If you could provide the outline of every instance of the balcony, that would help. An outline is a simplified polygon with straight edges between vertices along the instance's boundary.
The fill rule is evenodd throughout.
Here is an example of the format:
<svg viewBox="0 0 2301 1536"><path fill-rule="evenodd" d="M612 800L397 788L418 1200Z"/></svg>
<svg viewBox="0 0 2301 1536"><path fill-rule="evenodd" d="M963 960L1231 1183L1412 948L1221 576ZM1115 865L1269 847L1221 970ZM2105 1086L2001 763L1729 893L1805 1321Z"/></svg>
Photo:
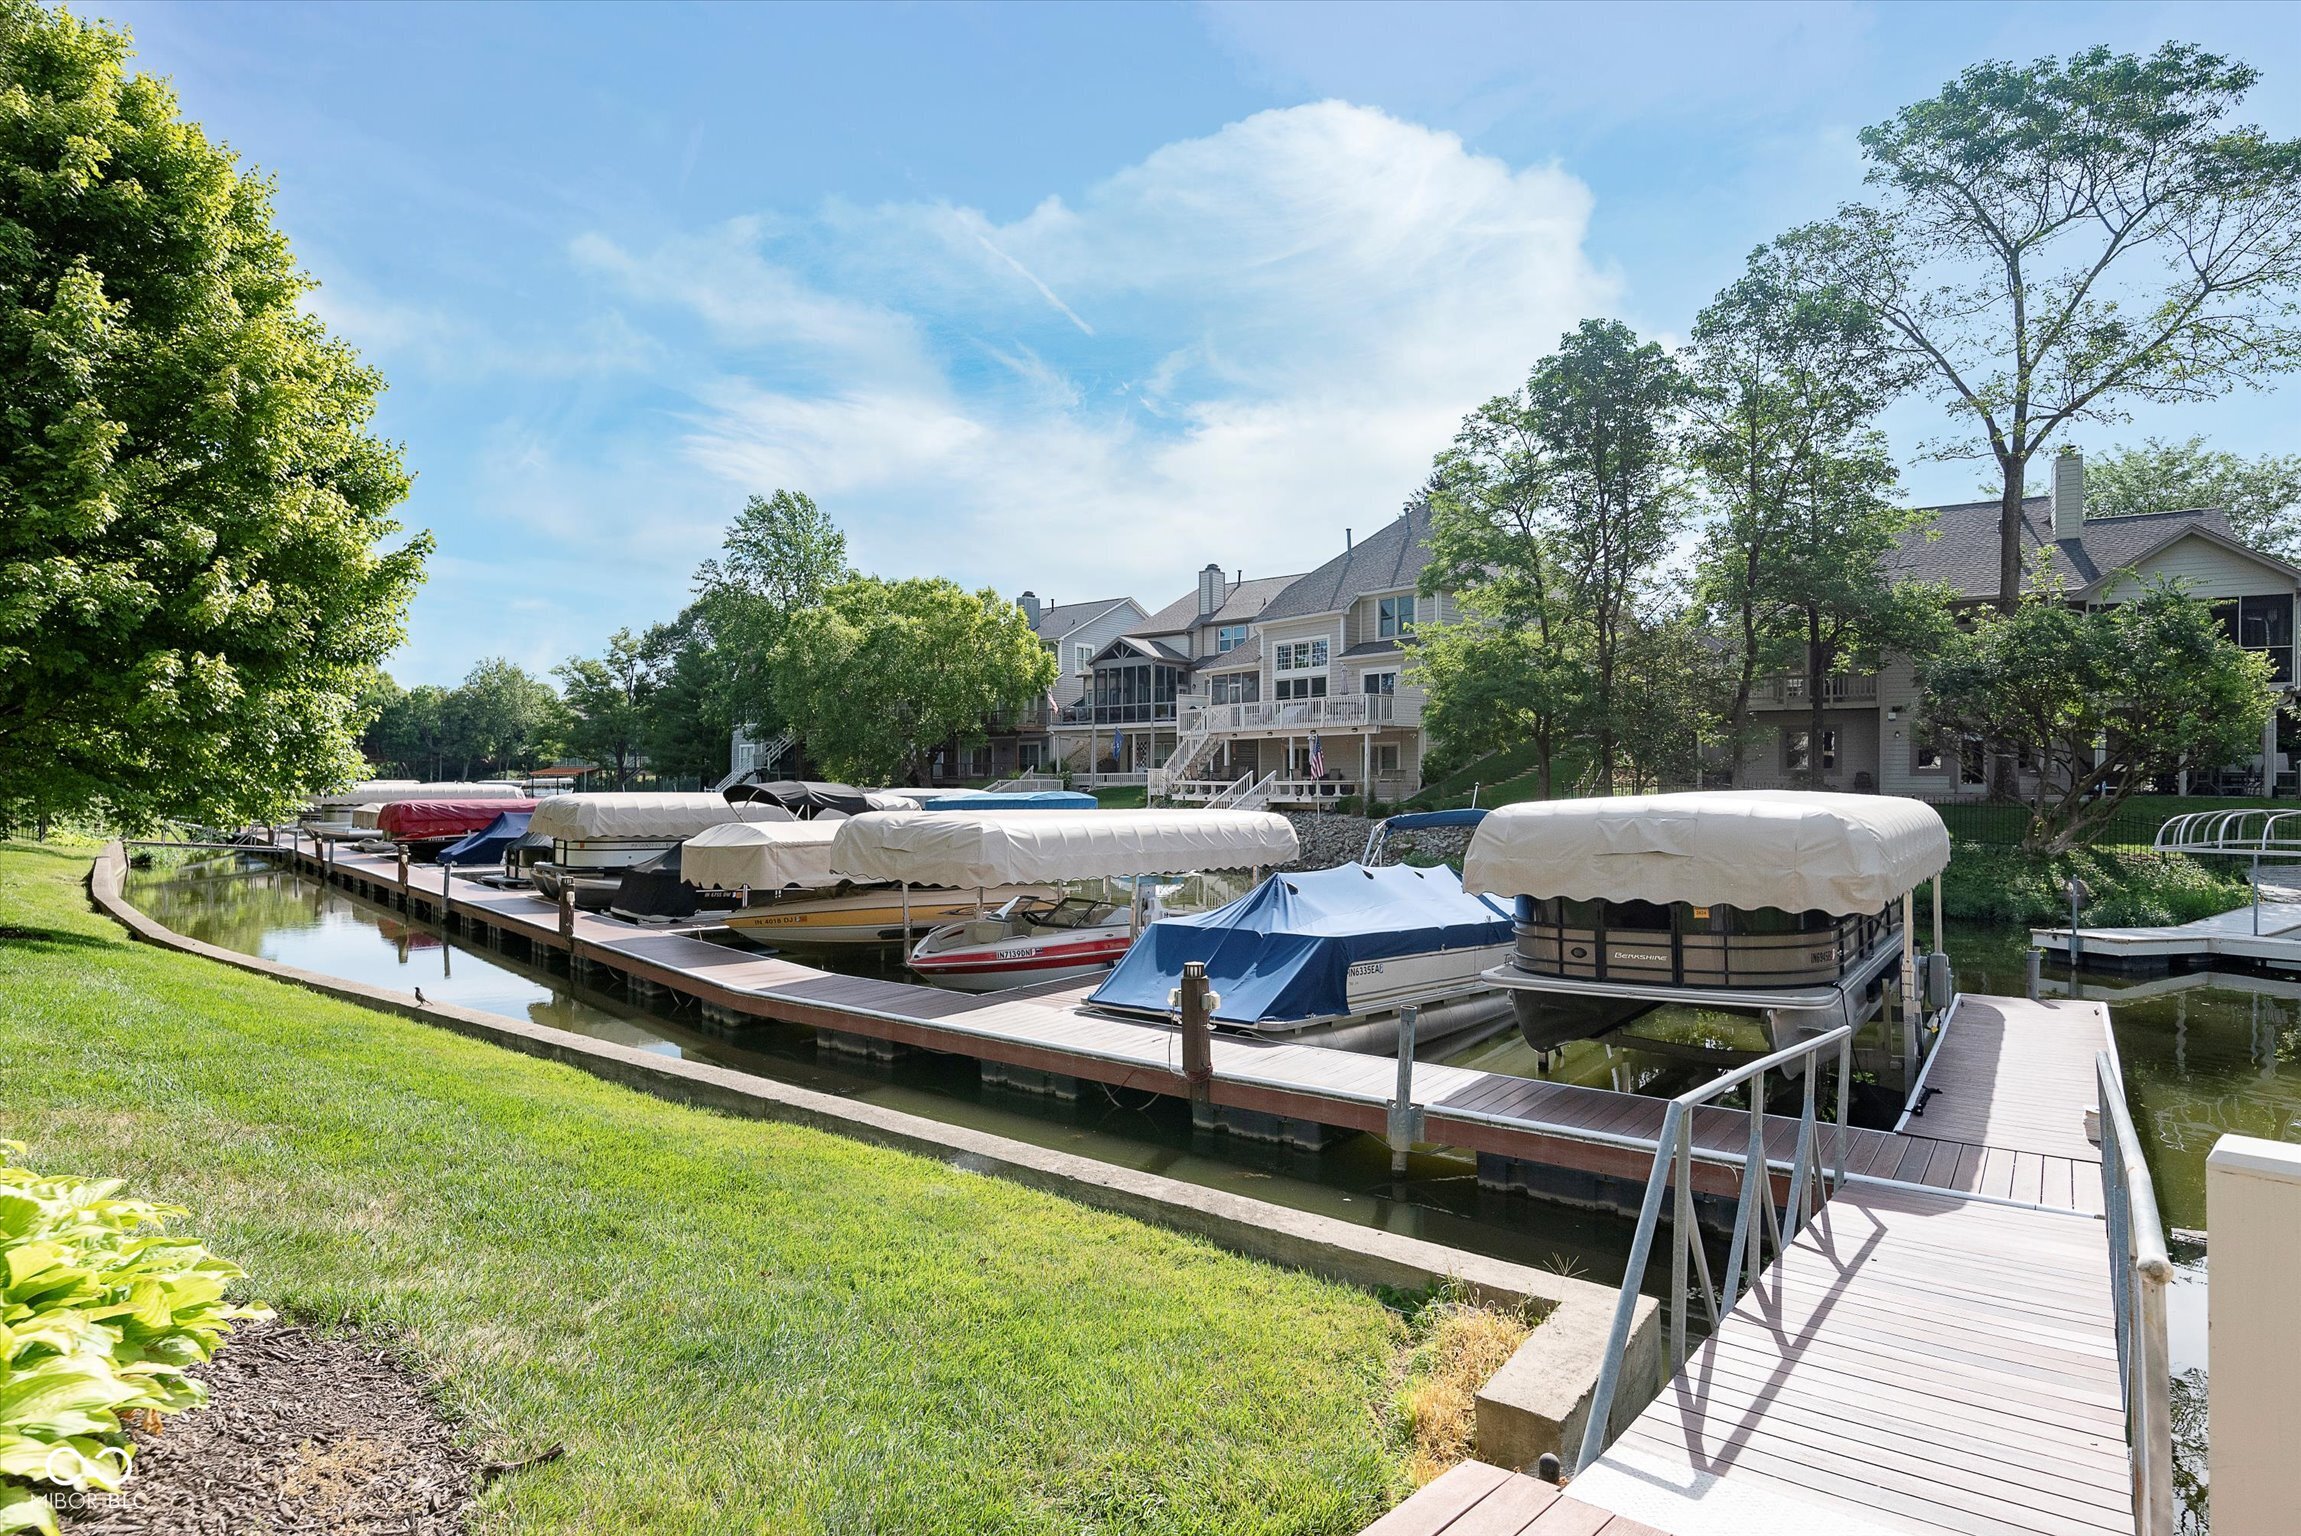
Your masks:
<svg viewBox="0 0 2301 1536"><path fill-rule="evenodd" d="M1803 675L1777 674L1756 680L1750 700L1756 706L1808 707L1807 680ZM1878 699L1876 674L1832 673L1820 679L1822 702L1826 705L1869 703Z"/></svg>
<svg viewBox="0 0 2301 1536"><path fill-rule="evenodd" d="M1186 735L1202 732L1215 736L1249 733L1266 734L1343 729L1359 730L1419 727L1422 701L1417 695L1375 694L1346 694L1305 700L1265 701L1235 704L1207 704L1192 695L1180 701L1179 729Z"/></svg>

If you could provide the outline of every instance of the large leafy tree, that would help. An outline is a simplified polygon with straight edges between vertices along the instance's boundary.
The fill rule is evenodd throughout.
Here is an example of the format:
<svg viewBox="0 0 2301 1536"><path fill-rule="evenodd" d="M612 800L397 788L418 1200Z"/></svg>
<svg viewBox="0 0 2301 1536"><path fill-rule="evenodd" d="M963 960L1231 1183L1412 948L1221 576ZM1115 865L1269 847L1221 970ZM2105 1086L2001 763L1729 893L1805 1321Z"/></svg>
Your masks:
<svg viewBox="0 0 2301 1536"><path fill-rule="evenodd" d="M1788 243L1754 252L1744 273L1698 316L1686 360L1692 381L1685 446L1711 514L1697 566L1697 591L1723 647L1732 682L1724 713L1737 767L1753 729L1753 698L1761 673L1801 673L1818 715L1824 676L1845 662L1872 659L1879 645L1898 637L1901 601L1883 575L1883 558L1906 519L1886 499L1896 477L1871 419L1903 373L1877 315ZM1809 740L1822 729L1818 718L1809 721Z"/></svg>
<svg viewBox="0 0 2301 1536"><path fill-rule="evenodd" d="M650 704L659 688L667 657L625 627L613 633L601 657L573 657L552 670L561 681L564 702L569 713L565 742L575 754L608 768L618 789L627 788L637 767L650 720Z"/></svg>
<svg viewBox="0 0 2301 1536"><path fill-rule="evenodd" d="M2001 496L1999 607L2011 611L2022 587L2021 510L2028 465L2045 445L2080 422L2117 420L2129 403L2203 400L2293 369L2301 355L2293 298L2301 277L2301 141L2280 141L2228 119L2258 77L2250 67L2190 45L2170 42L2146 58L2099 48L2024 65L1987 61L1860 137L1878 199L1792 237L1825 258L1881 316L1907 357L1922 365L1959 427L1938 452L1993 460Z"/></svg>
<svg viewBox="0 0 2301 1536"><path fill-rule="evenodd" d="M2250 545L2290 561L2301 560L2301 455L2263 455L2253 458L2208 448L2201 437L2174 444L2154 437L2137 447L2115 449L2086 466L2086 509L2089 516L2110 516L2204 507L2225 509L2234 535Z"/></svg>
<svg viewBox="0 0 2301 1536"><path fill-rule="evenodd" d="M0 809L19 814L93 810L134 826L169 817L229 822L269 815L356 772L361 690L398 639L429 541L421 536L386 551L408 483L398 450L367 430L381 380L300 306L310 285L273 224L269 185L184 119L164 82L127 72L124 34L19 0L0 0L0 531Z"/></svg>
<svg viewBox="0 0 2301 1536"><path fill-rule="evenodd" d="M822 604L831 589L852 577L844 535L806 494L779 489L768 497L751 496L728 530L721 555L704 563L696 573L696 619L721 654L728 698L736 721L759 732L788 723L773 694L776 651L793 616Z"/></svg>
<svg viewBox="0 0 2301 1536"><path fill-rule="evenodd" d="M442 702L442 729L447 755L457 762L462 776L485 770L506 773L539 765L562 749L571 723L565 704L549 683L501 657L480 661Z"/></svg>
<svg viewBox="0 0 2301 1536"><path fill-rule="evenodd" d="M2206 604L2184 597L2171 584L2155 583L2117 606L2081 610L2048 583L2009 614L1986 613L1970 629L1951 633L1920 669L1928 729L2019 745L2035 771L2025 848L2034 853L2057 854L2090 841L2130 796L2160 776L2215 769L2257 750L2273 699L2268 660L2229 641Z"/></svg>
<svg viewBox="0 0 2301 1536"><path fill-rule="evenodd" d="M839 777L867 784L914 780L927 770L934 750L947 742L980 739L986 720L1003 711L1019 711L1044 694L1058 676L1058 664L1016 605L989 589L971 593L944 579L883 580L864 576L830 588L820 604L791 613L773 660L774 695L814 757Z"/></svg>
<svg viewBox="0 0 2301 1536"><path fill-rule="evenodd" d="M732 733L737 722L732 703L733 689L729 654L716 645L700 605L693 605L670 623L651 626L642 644L659 659L658 685L648 701L643 736L645 753L659 774L696 777L708 783L722 777L729 765Z"/></svg>

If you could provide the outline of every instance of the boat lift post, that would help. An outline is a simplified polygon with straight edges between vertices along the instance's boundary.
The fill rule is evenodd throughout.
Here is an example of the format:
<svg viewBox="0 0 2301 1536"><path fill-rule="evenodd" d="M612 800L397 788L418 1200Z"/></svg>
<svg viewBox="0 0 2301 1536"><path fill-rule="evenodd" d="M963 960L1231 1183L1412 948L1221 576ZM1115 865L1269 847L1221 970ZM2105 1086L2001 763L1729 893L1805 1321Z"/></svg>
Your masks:
<svg viewBox="0 0 2301 1536"><path fill-rule="evenodd" d="M1213 1002L1203 961L1188 961L1184 963L1178 998L1182 1069L1195 1118L1211 1112L1211 1091L1212 1077L1210 1013Z"/></svg>
<svg viewBox="0 0 2301 1536"><path fill-rule="evenodd" d="M1902 895L1902 1005L1904 1084L1914 1083L1918 1064L1918 1040L1919 1006L1915 944L1915 900L1913 888Z"/></svg>
<svg viewBox="0 0 2301 1536"><path fill-rule="evenodd" d="M1423 1113L1413 1100L1412 1087L1419 1005L1408 1004L1401 1007L1398 1038L1396 1092L1388 1111L1386 1137L1391 1147L1391 1164L1394 1177L1405 1175L1410 1147L1422 1137Z"/></svg>
<svg viewBox="0 0 2301 1536"><path fill-rule="evenodd" d="M403 912L411 911L409 857L406 845L402 844L396 848L397 882L399 887L400 907Z"/></svg>

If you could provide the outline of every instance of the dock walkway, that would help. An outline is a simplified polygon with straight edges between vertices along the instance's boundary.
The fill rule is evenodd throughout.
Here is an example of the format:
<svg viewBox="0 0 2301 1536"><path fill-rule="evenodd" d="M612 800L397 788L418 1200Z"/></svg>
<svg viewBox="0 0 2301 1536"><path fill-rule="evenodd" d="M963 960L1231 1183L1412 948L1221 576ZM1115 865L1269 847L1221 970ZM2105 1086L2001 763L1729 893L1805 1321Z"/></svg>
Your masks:
<svg viewBox="0 0 2301 1536"><path fill-rule="evenodd" d="M1919 1119L1957 1170L1953 1185L1931 1189L1858 1177L1842 1188L1601 1458L1567 1485L1572 1501L1671 1536L1936 1536L2129 1536L2135 1532L2097 1151L2084 1137L2083 1113L2094 1101L2093 1057L2110 1041L2104 1004L1968 998L1934 1056L1927 1083L1939 1091ZM1509 1477L1482 1492L1474 1526L1436 1482L1371 1528L1386 1536L1546 1530L1558 1491L1530 1478ZM2079 1171L2076 1187L2029 1185L2027 1169L2067 1166Z"/></svg>
<svg viewBox="0 0 2301 1536"><path fill-rule="evenodd" d="M2079 927L2078 946L2082 964L2127 969L2225 960L2241 965L2262 965L2301 970L2301 902L2263 901L2256 930L2255 907L2249 906L2182 924L2153 927ZM2031 944L2065 960L2070 952L2070 930L2066 927L2032 928Z"/></svg>
<svg viewBox="0 0 2301 1536"><path fill-rule="evenodd" d="M1003 1067L1134 1091L1186 1096L1178 1030L1164 1024L1108 1017L1084 1008L1084 983L975 995L910 983L829 973L756 950L580 911L574 917L572 957L699 1000L730 1018L768 1019L997 1063ZM1413 1069L1413 1098L1424 1114L1422 1141L1586 1174L1643 1184L1666 1106L1653 1097L1421 1062ZM1266 1118L1246 1131L1286 1139L1299 1130L1386 1133L1397 1072L1393 1058L1221 1032L1214 1037L1211 1100L1216 1110ZM2099 1203L2098 1179L2083 1174L2090 1146L1991 1160L1922 1122L1898 1134L1856 1128L1847 1132L1849 1170L1928 1186L2022 1198ZM454 878L446 896L459 923L514 936L540 950L569 950L556 908L530 893ZM418 867L403 891L392 858L346 852L329 861L280 849L302 870L437 920L442 908L441 870ZM1696 1145L1737 1160L1746 1146L1746 1117L1713 1107L1695 1115ZM1777 1116L1767 1122L1768 1156L1785 1167L1795 1147L1796 1120ZM1739 1186L1734 1167L1697 1163L1695 1182L1704 1192L1731 1195ZM1950 1028L1953 1041L1971 1018L1978 1040L1992 1001L1968 998ZM1943 1114L1957 1102L1946 1085L1927 1117Z"/></svg>

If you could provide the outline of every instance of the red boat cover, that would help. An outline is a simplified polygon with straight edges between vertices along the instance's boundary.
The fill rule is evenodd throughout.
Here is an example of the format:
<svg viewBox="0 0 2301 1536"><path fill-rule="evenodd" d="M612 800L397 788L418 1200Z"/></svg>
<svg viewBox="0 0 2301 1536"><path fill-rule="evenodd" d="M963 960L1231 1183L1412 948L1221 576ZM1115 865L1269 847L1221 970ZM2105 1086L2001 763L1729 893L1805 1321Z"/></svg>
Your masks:
<svg viewBox="0 0 2301 1536"><path fill-rule="evenodd" d="M532 812L538 802L533 798L508 798L477 800L412 800L387 803L378 812L378 831L382 836L399 841L420 841L464 836L488 826L497 816L507 812Z"/></svg>

